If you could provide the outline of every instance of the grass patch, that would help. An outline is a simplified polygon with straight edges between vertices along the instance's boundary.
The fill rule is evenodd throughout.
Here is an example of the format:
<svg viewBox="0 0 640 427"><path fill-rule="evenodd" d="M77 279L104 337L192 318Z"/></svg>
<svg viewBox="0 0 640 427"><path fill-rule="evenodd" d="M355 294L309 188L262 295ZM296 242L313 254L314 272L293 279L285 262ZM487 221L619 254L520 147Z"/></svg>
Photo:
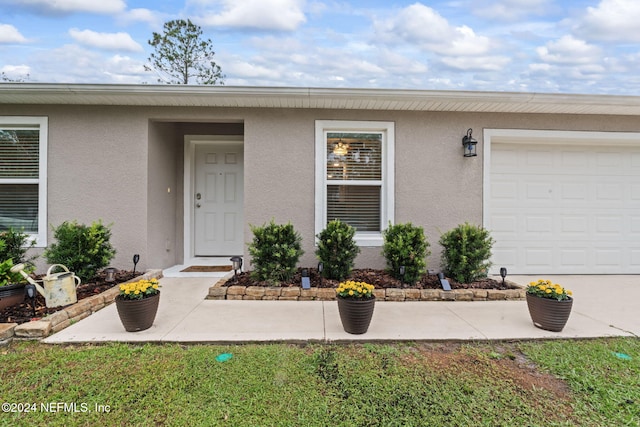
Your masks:
<svg viewBox="0 0 640 427"><path fill-rule="evenodd" d="M283 344L234 346L194 345L113 344L94 346L49 346L32 342L17 342L3 352L0 367L0 394L5 402L38 404L35 412L0 413L0 425L23 426L139 425L144 426L181 425L284 426L418 426L431 425L542 426L565 425L639 425L639 340L615 339L594 341L566 341L512 344L386 344L332 345L314 344L299 346ZM42 411L40 403L68 403L67 407L56 413ZM232 352L233 357L225 362L216 362L216 355ZM611 352L630 354L632 361L619 360Z"/></svg>
<svg viewBox="0 0 640 427"><path fill-rule="evenodd" d="M578 417L590 420L594 425L625 426L640 426L640 339L628 338L630 339L605 339L590 341L554 341L542 343L526 343L519 346L543 371L548 372L566 381L574 395L580 396L573 409Z"/></svg>

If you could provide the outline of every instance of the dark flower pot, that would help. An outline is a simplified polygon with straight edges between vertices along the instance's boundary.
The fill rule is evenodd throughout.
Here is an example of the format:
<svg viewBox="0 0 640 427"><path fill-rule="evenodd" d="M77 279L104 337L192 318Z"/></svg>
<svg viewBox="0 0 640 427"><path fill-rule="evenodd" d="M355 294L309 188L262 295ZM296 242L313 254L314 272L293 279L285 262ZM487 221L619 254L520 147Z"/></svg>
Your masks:
<svg viewBox="0 0 640 427"><path fill-rule="evenodd" d="M561 332L567 322L571 312L573 301L572 297L566 300L559 301L555 299L543 298L530 294L526 294L526 299L530 315L535 326L542 329L555 332Z"/></svg>
<svg viewBox="0 0 640 427"><path fill-rule="evenodd" d="M131 332L135 332L145 330L151 327L155 319L159 303L160 293L138 300L125 299L119 295L115 299L117 310L121 321L126 331Z"/></svg>
<svg viewBox="0 0 640 427"><path fill-rule="evenodd" d="M337 298L339 313L343 327L346 332L352 334L363 334L367 332L373 313L375 305L375 297L364 299L348 299L339 297Z"/></svg>
<svg viewBox="0 0 640 427"><path fill-rule="evenodd" d="M20 304L24 301L25 295L25 283L20 283L18 284L8 285L0 287L0 311L8 307L15 305Z"/></svg>

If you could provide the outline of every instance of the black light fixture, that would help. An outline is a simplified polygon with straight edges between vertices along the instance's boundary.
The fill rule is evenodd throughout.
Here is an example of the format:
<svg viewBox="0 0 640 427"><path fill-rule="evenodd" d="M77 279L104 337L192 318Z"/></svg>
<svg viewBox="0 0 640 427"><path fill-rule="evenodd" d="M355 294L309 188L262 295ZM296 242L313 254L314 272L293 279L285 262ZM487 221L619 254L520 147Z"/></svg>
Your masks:
<svg viewBox="0 0 640 427"><path fill-rule="evenodd" d="M140 259L140 255L138 254L134 254L133 258L134 268L133 266L133 271L134 275L135 275L137 263L138 263Z"/></svg>
<svg viewBox="0 0 640 427"><path fill-rule="evenodd" d="M406 271L406 269L404 265L403 265L399 267L399 272L401 279L401 280L403 284L405 283L404 278Z"/></svg>
<svg viewBox="0 0 640 427"><path fill-rule="evenodd" d="M443 290L448 291L452 290L449 282L445 277L445 276L442 272L438 272L437 275L439 282L443 289Z"/></svg>
<svg viewBox="0 0 640 427"><path fill-rule="evenodd" d="M302 288L305 289L310 289L310 282L309 271L307 268L303 268L301 274L301 280Z"/></svg>
<svg viewBox="0 0 640 427"><path fill-rule="evenodd" d="M117 269L112 267L109 267L104 270L105 276L105 281L110 282L116 281L115 280L115 275L117 271Z"/></svg>
<svg viewBox="0 0 640 427"><path fill-rule="evenodd" d="M507 275L507 269L505 267L501 267L500 270L500 275L502 278L502 284L504 287L505 282L505 278Z"/></svg>
<svg viewBox="0 0 640 427"><path fill-rule="evenodd" d="M322 287L322 281L323 277L322 273L324 268L324 266L323 262L319 262L317 266L318 274L319 274L320 286L318 287Z"/></svg>
<svg viewBox="0 0 640 427"><path fill-rule="evenodd" d="M462 139L463 150L464 152L464 157L472 157L477 156L476 149L477 141L472 136L472 128L469 128L466 134Z"/></svg>
<svg viewBox="0 0 640 427"><path fill-rule="evenodd" d="M243 262L241 257L237 256L236 256L229 258L232 263L232 267L234 271L234 282L237 282L237 274L238 270L241 270Z"/></svg>
<svg viewBox="0 0 640 427"><path fill-rule="evenodd" d="M29 283L25 285L25 291L27 295L30 299L32 310L32 317L36 316L35 302L36 292L36 286L30 283Z"/></svg>

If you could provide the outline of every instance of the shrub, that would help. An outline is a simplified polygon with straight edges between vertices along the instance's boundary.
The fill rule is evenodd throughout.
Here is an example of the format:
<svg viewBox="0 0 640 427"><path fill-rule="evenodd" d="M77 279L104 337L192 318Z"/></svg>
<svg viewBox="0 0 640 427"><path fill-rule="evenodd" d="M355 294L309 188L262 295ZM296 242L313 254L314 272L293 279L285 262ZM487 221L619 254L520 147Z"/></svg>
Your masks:
<svg viewBox="0 0 640 427"><path fill-rule="evenodd" d="M383 254L386 260L388 268L387 269L390 274L397 279L401 279L410 284L415 284L424 274L426 270L426 262L425 258L431 253L428 250L429 244L427 240L422 227L413 226L411 223L391 225L383 232ZM404 265L405 271L404 277L400 273L400 267Z"/></svg>
<svg viewBox="0 0 640 427"><path fill-rule="evenodd" d="M94 222L89 226L75 222L64 221L59 227L53 229L57 243L52 244L45 250L44 255L49 264L62 264L66 266L85 282L96 276L97 272L108 265L115 255L116 251L109 242L111 235L110 226L103 225L100 221Z"/></svg>
<svg viewBox="0 0 640 427"><path fill-rule="evenodd" d="M0 261L11 260L14 266L15 265L22 263L26 264L26 269L32 271L35 267L33 262L38 256L26 257L26 252L35 245L35 240L29 240L29 235L22 230L20 231L10 228L7 230L0 232Z"/></svg>
<svg viewBox="0 0 640 427"><path fill-rule="evenodd" d="M349 276L354 266L354 261L360 250L354 241L355 228L336 219L328 223L326 228L317 235L318 241L318 248L316 251L316 255L323 264L323 270L322 274L325 278L338 280L342 280Z"/></svg>
<svg viewBox="0 0 640 427"><path fill-rule="evenodd" d="M298 261L304 252L301 248L301 238L291 223L281 225L275 224L273 218L270 223L259 227L250 225L254 237L248 248L250 254L252 258L253 270L251 274L254 279L261 281L266 281L273 285L277 285L282 281L289 281L296 271Z"/></svg>
<svg viewBox="0 0 640 427"><path fill-rule="evenodd" d="M442 255L442 263L446 274L458 282L463 283L469 283L479 278L486 277L490 265L491 249L494 241L490 236L489 231L481 227L465 223L442 235L439 242L444 248Z"/></svg>
<svg viewBox="0 0 640 427"><path fill-rule="evenodd" d="M2 286L14 284L26 281L20 273L12 273L11 269L14 265L13 261L10 258L0 262L0 287Z"/></svg>

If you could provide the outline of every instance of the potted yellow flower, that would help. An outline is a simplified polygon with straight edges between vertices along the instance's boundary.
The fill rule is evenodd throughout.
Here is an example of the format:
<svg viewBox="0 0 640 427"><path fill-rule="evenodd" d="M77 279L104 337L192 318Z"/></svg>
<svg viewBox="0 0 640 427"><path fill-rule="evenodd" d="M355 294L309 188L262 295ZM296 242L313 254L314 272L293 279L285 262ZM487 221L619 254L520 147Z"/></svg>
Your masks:
<svg viewBox="0 0 640 427"><path fill-rule="evenodd" d="M538 281L530 282L526 290L526 299L530 315L535 326L549 331L560 332L566 324L570 315L573 303L572 292L566 289L560 285L548 280L539 279Z"/></svg>
<svg viewBox="0 0 640 427"><path fill-rule="evenodd" d="M339 313L344 330L349 333L354 334L362 334L367 332L373 313L375 305L375 297L373 294L374 286L364 282L350 281L346 281L340 283L336 290Z"/></svg>
<svg viewBox="0 0 640 427"><path fill-rule="evenodd" d="M115 299L117 310L121 321L126 331L133 332L145 330L151 327L155 318L158 308L160 293L158 279L143 279L133 282L124 283L119 286L120 292Z"/></svg>

